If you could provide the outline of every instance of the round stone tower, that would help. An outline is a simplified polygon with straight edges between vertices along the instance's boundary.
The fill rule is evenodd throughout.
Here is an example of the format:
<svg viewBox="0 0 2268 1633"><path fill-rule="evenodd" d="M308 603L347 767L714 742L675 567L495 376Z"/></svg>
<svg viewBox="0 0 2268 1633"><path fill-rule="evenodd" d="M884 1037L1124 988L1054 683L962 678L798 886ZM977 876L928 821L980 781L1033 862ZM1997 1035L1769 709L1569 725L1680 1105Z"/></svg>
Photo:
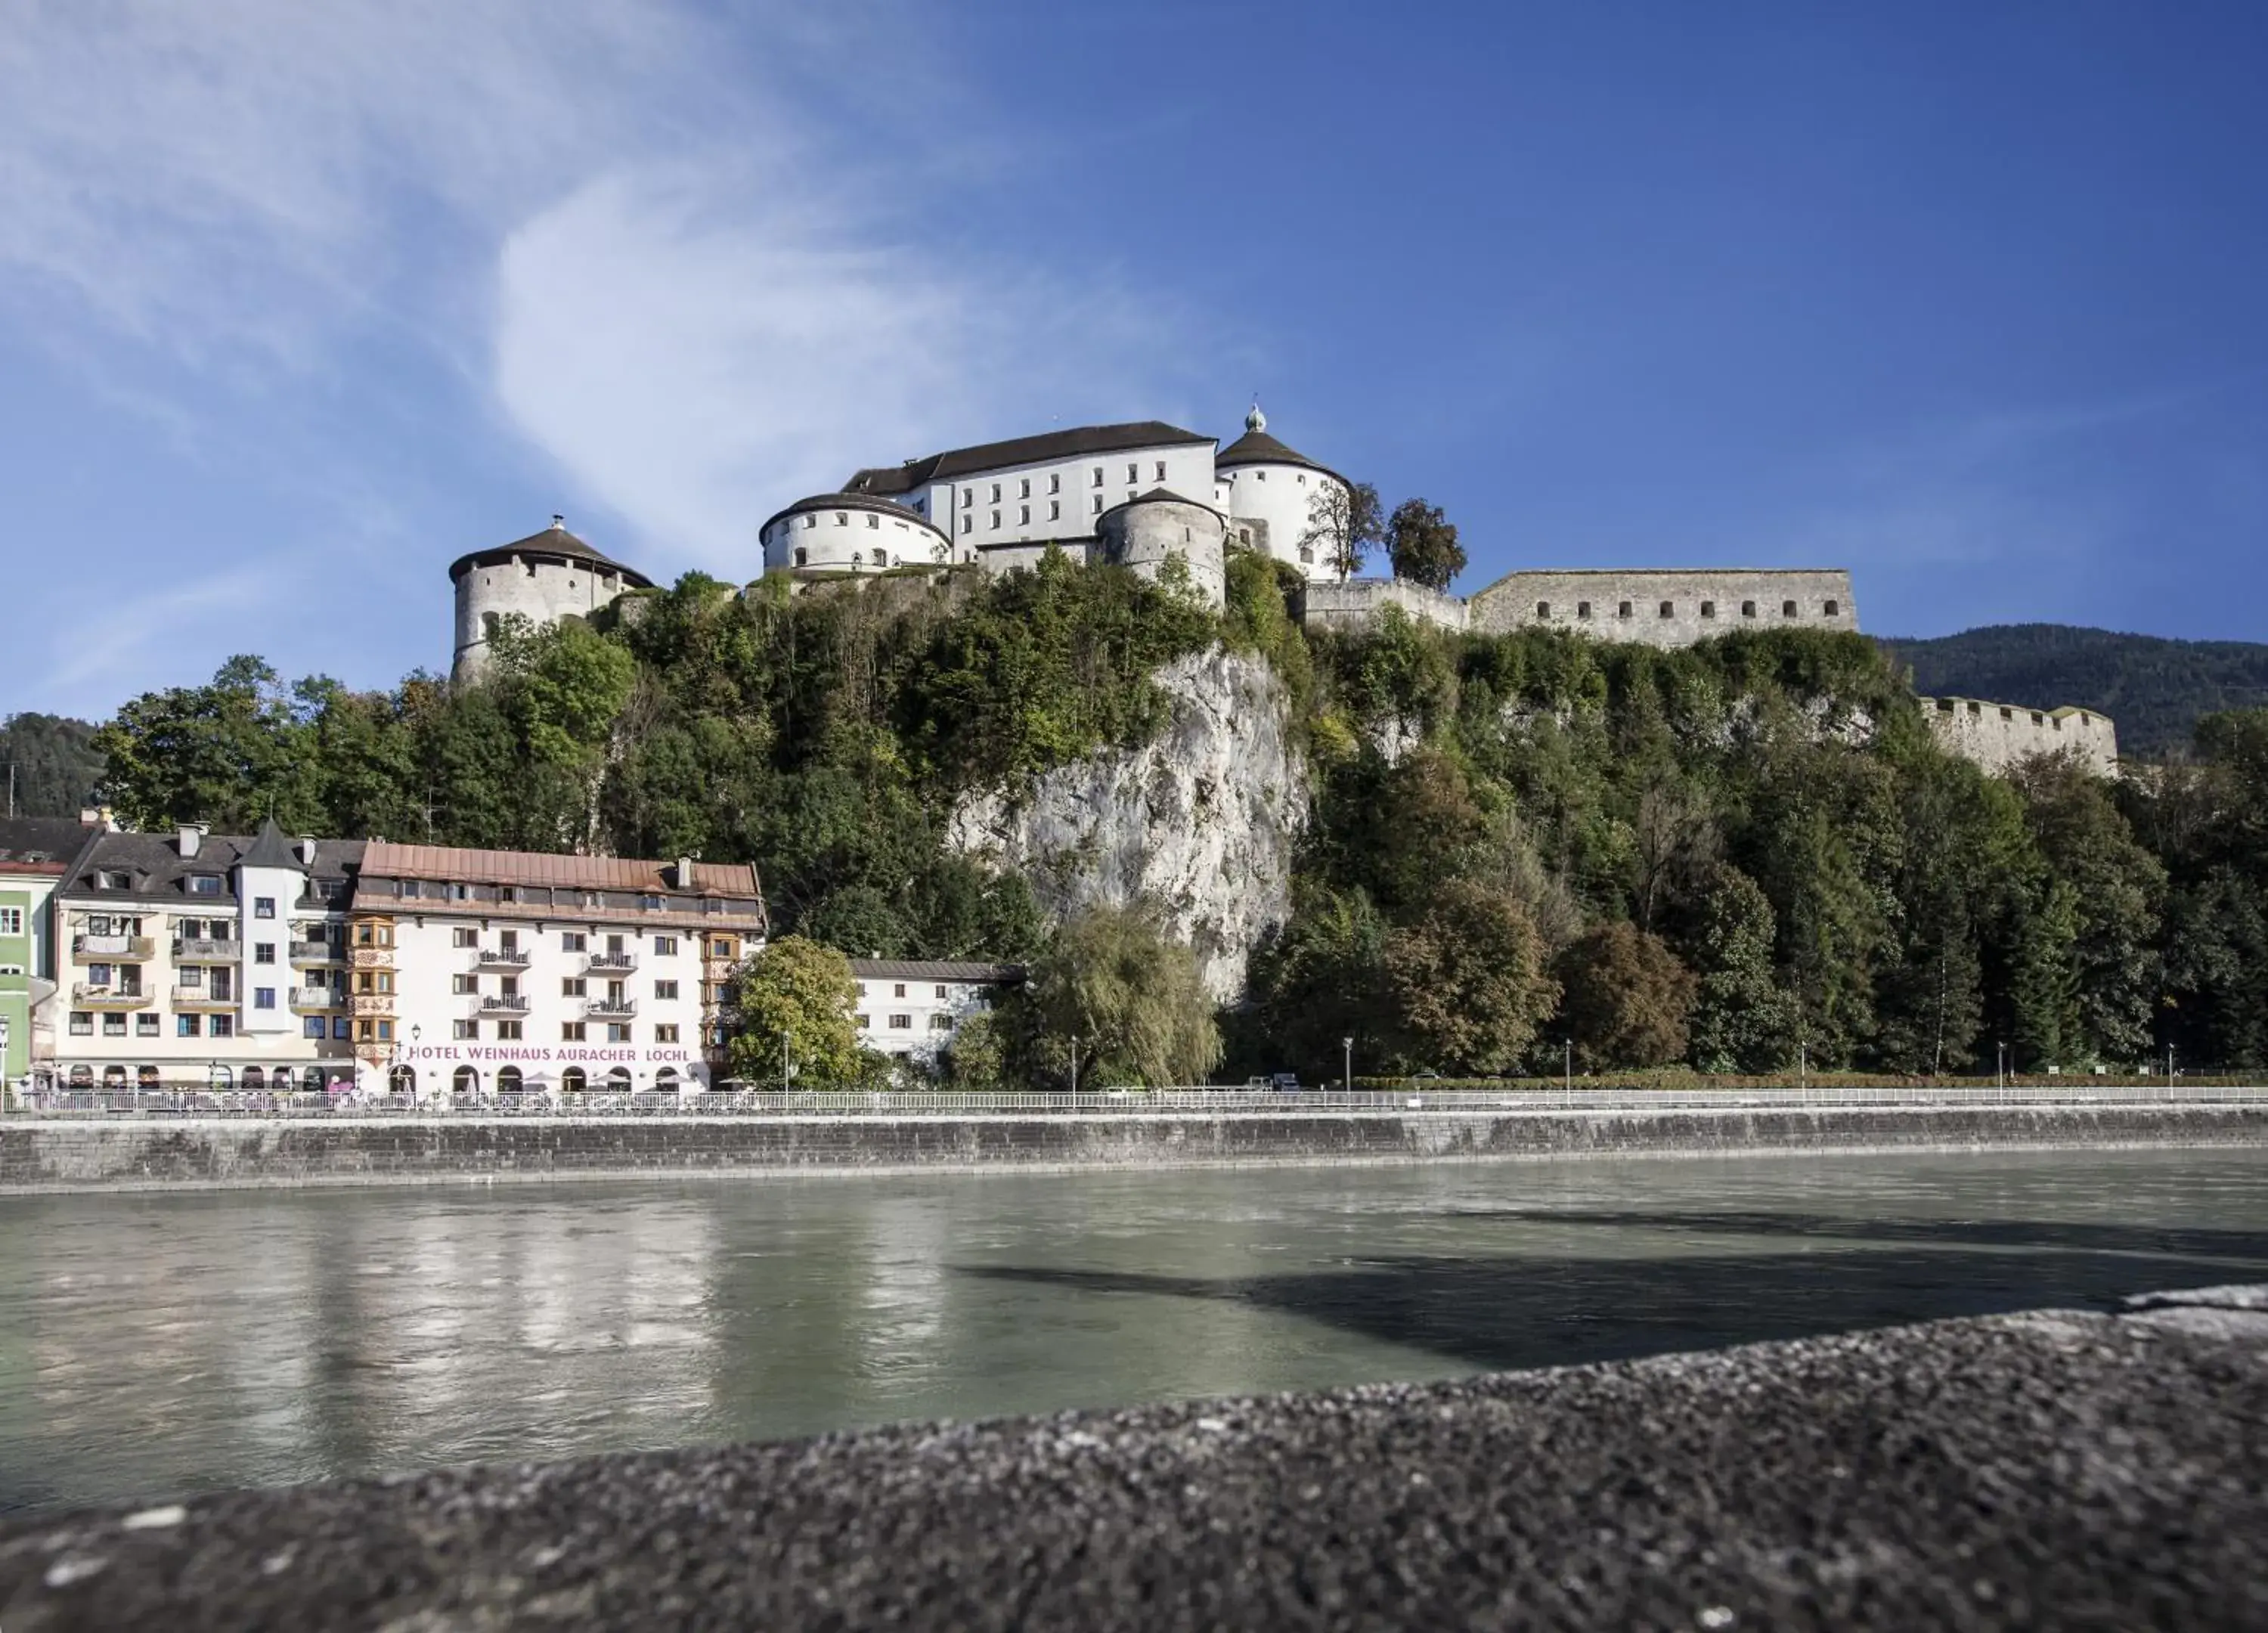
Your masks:
<svg viewBox="0 0 2268 1633"><path fill-rule="evenodd" d="M460 681L476 680L486 665L489 642L503 615L518 614L543 627L569 615L584 616L612 602L628 589L651 587L646 577L608 558L563 527L563 518L555 515L549 528L525 539L460 557L449 569L455 593L455 644L451 678Z"/></svg>
<svg viewBox="0 0 2268 1633"><path fill-rule="evenodd" d="M1230 541L1296 566L1310 581L1338 577L1328 548L1302 541L1314 526L1316 496L1348 492L1348 484L1339 475L1291 448L1267 431L1267 418L1256 402L1246 418L1246 434L1219 452L1215 460L1217 500L1227 514Z"/></svg>
<svg viewBox="0 0 2268 1633"><path fill-rule="evenodd" d="M1216 607L1225 601L1225 555L1227 519L1212 507L1163 489L1154 489L1104 512L1096 524L1103 561L1128 567L1142 577L1158 579L1168 559L1178 555L1186 563L1192 588Z"/></svg>

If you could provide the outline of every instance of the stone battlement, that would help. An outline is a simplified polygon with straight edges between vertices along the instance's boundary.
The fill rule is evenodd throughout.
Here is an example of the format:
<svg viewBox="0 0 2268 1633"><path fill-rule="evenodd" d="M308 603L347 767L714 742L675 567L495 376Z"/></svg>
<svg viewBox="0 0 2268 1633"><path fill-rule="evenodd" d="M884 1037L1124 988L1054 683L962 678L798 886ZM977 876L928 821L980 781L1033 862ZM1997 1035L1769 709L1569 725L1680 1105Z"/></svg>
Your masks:
<svg viewBox="0 0 2268 1633"><path fill-rule="evenodd" d="M1673 649L1741 629L1796 628L1857 631L1859 627L1849 572L1842 570L1526 570L1511 573L1475 592L1469 601L1469 626L1477 632L1499 633L1527 628L1571 629L1605 640Z"/></svg>
<svg viewBox="0 0 2268 1633"><path fill-rule="evenodd" d="M2101 713L2072 707L2045 710L1957 697L1923 697L1918 700L1941 747L1992 771L2007 771L2025 759L2075 750L2095 774L2106 776L2115 774L2118 755L2114 724Z"/></svg>

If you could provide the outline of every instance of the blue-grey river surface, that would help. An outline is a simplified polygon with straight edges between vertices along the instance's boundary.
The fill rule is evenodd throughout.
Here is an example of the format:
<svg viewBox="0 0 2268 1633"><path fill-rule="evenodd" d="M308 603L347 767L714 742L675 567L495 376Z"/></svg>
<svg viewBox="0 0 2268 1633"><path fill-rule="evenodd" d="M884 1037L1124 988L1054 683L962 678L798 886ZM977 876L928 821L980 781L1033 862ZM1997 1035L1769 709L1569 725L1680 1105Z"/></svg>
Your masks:
<svg viewBox="0 0 2268 1633"><path fill-rule="evenodd" d="M1405 1167L1331 1167L101 1195L0 1199L0 1510L19 1511L435 1466L792 1435L899 1419L980 1416L1197 1394L1280 1390L1625 1357L1962 1313L2106 1302L2146 1289L2268 1278L2268 1151L2220 1151L1624 1160Z"/></svg>

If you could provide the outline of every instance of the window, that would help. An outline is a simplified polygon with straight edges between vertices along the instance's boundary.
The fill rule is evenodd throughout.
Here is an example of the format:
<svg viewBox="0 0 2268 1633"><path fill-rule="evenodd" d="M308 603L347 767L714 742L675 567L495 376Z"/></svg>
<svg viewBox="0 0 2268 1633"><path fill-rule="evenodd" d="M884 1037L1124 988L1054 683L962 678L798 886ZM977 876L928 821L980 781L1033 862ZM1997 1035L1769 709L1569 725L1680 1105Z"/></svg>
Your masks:
<svg viewBox="0 0 2268 1633"><path fill-rule="evenodd" d="M518 1041L521 1039L523 1023L518 1020L502 1020L497 1023L497 1036L501 1041Z"/></svg>
<svg viewBox="0 0 2268 1633"><path fill-rule="evenodd" d="M711 942L710 955L712 959L727 960L734 956L733 945L730 940L718 939Z"/></svg>
<svg viewBox="0 0 2268 1633"><path fill-rule="evenodd" d="M453 992L459 996L476 994L479 989L479 979L476 974L459 973L453 975Z"/></svg>
<svg viewBox="0 0 2268 1633"><path fill-rule="evenodd" d="M583 1042L585 1038L585 1023L579 1020L562 1023L562 1041L573 1042Z"/></svg>
<svg viewBox="0 0 2268 1633"><path fill-rule="evenodd" d="M912 1021L909 1014L895 1013L888 1017L888 1026L892 1030L906 1030L911 1028Z"/></svg>
<svg viewBox="0 0 2268 1633"><path fill-rule="evenodd" d="M1127 467L1127 475L1126 480L1130 483L1138 482L1138 462L1130 461Z"/></svg>
<svg viewBox="0 0 2268 1633"><path fill-rule="evenodd" d="M232 1016L225 1013L216 1013L208 1018L208 1036L215 1038L226 1038L233 1035L233 1020Z"/></svg>
<svg viewBox="0 0 2268 1633"><path fill-rule="evenodd" d="M1062 485L1062 478L1060 473L1055 473L1049 474L1049 492L1052 494L1060 493Z"/></svg>
<svg viewBox="0 0 2268 1633"><path fill-rule="evenodd" d="M856 1015L855 1019L857 1028L861 1031L871 1030L871 1017L863 1012Z"/></svg>
<svg viewBox="0 0 2268 1633"><path fill-rule="evenodd" d="M1742 615L1745 618L1753 618L1756 616L1756 604L1752 600L1744 600L1742 604Z"/></svg>
<svg viewBox="0 0 2268 1633"><path fill-rule="evenodd" d="M1158 460L1155 466L1156 480L1161 482L1167 479L1167 463L1163 460Z"/></svg>
<svg viewBox="0 0 2268 1633"><path fill-rule="evenodd" d="M631 1026L627 1023L610 1023L607 1025L607 1041L612 1043L625 1043L631 1041Z"/></svg>
<svg viewBox="0 0 2268 1633"><path fill-rule="evenodd" d="M1579 601L1577 608L1577 617L1580 620L1589 620L1592 615L1591 603L1587 601Z"/></svg>
<svg viewBox="0 0 2268 1633"><path fill-rule="evenodd" d="M192 875L188 881L188 889L191 894L218 896L221 893L221 880L217 875Z"/></svg>
<svg viewBox="0 0 2268 1633"><path fill-rule="evenodd" d="M321 1041L326 1035L326 1025L324 1018L319 1016L306 1017L303 1023L303 1038Z"/></svg>
<svg viewBox="0 0 2268 1633"><path fill-rule="evenodd" d="M1103 508L1103 499L1101 495L1096 494L1092 497L1091 513L1099 515Z"/></svg>
<svg viewBox="0 0 2268 1633"><path fill-rule="evenodd" d="M176 1016L176 1037L193 1038L199 1036L201 1033L200 1021L202 1018L195 1014L181 1014Z"/></svg>
<svg viewBox="0 0 2268 1633"><path fill-rule="evenodd" d="M255 988L254 994L254 1007L258 1010L273 1011L276 1006L276 989L270 987Z"/></svg>
<svg viewBox="0 0 2268 1633"><path fill-rule="evenodd" d="M1617 617L1626 620L1633 615L1633 604L1628 600L1623 600L1618 603Z"/></svg>
<svg viewBox="0 0 2268 1633"><path fill-rule="evenodd" d="M974 488L962 489L961 495L961 501L963 509L968 509L973 505L974 498Z"/></svg>
<svg viewBox="0 0 2268 1633"><path fill-rule="evenodd" d="M880 524L880 519L878 515L873 512L867 512L865 517L866 526L871 529L879 529Z"/></svg>
<svg viewBox="0 0 2268 1633"><path fill-rule="evenodd" d="M969 533L972 530L972 519L965 514L961 519L961 531L964 535Z"/></svg>
<svg viewBox="0 0 2268 1633"><path fill-rule="evenodd" d="M92 1011L71 1011L69 1017L69 1034L75 1036L92 1036L93 1029ZM184 1020L194 1020L195 1017L182 1017Z"/></svg>
<svg viewBox="0 0 2268 1633"><path fill-rule="evenodd" d="M1792 600L1783 601L1782 613L1784 617L1793 618L1798 616L1798 606L1796 601Z"/></svg>
<svg viewBox="0 0 2268 1633"><path fill-rule="evenodd" d="M586 949L586 936L581 932L563 932L562 936L562 951L569 953L581 953Z"/></svg>
<svg viewBox="0 0 2268 1633"><path fill-rule="evenodd" d="M276 964L276 945L269 943L259 943L254 945L254 960L255 964L270 965Z"/></svg>
<svg viewBox="0 0 2268 1633"><path fill-rule="evenodd" d="M1020 483L1020 498L1027 498L1031 497L1032 491L1032 486L1031 480L1027 477L1021 480Z"/></svg>
<svg viewBox="0 0 2268 1633"><path fill-rule="evenodd" d="M135 1033L137 1037L155 1038L159 1034L159 1017L153 1013L143 1013L135 1016Z"/></svg>
<svg viewBox="0 0 2268 1633"><path fill-rule="evenodd" d="M947 997L947 989L944 984L939 984L935 987L935 998L939 1001L945 1001Z"/></svg>
<svg viewBox="0 0 2268 1633"><path fill-rule="evenodd" d="M102 1033L107 1038L124 1038L127 1033L126 1017L121 1013L107 1013L102 1016Z"/></svg>
<svg viewBox="0 0 2268 1633"><path fill-rule="evenodd" d="M893 997L901 999L906 998L908 988L904 982L895 983Z"/></svg>
<svg viewBox="0 0 2268 1633"><path fill-rule="evenodd" d="M1103 486L1104 474L1102 467L1098 466L1093 468L1093 477L1092 485L1096 488Z"/></svg>
<svg viewBox="0 0 2268 1633"><path fill-rule="evenodd" d="M674 956L678 951L678 939L675 936L658 935L653 938L653 952L658 956Z"/></svg>
<svg viewBox="0 0 2268 1633"><path fill-rule="evenodd" d="M459 1041L475 1040L480 1036L478 1019L459 1019L453 1022L453 1037Z"/></svg>
<svg viewBox="0 0 2268 1633"><path fill-rule="evenodd" d="M338 1041L345 1041L349 1038L350 1020L344 1017L337 1017L333 1019L332 1037Z"/></svg>
<svg viewBox="0 0 2268 1633"><path fill-rule="evenodd" d="M1674 604L1668 600L1665 600L1660 603L1659 616L1665 619L1674 617Z"/></svg>
<svg viewBox="0 0 2268 1633"><path fill-rule="evenodd" d="M571 998L579 998L586 996L587 983L585 977L568 977L562 980L562 997Z"/></svg>
<svg viewBox="0 0 2268 1633"><path fill-rule="evenodd" d="M505 975L499 979L499 989L502 995L507 998L519 997L519 984L517 976Z"/></svg>
<svg viewBox="0 0 2268 1633"><path fill-rule="evenodd" d="M815 526L816 523L815 514L811 513L805 513L801 519L801 524L804 528L808 530Z"/></svg>
<svg viewBox="0 0 2268 1633"><path fill-rule="evenodd" d="M1550 618L1551 610L1551 604L1547 600L1539 600L1536 604L1535 616L1541 619Z"/></svg>
<svg viewBox="0 0 2268 1633"><path fill-rule="evenodd" d="M933 1031L952 1031L954 1025L954 1018L948 1014L940 1013L932 1015L930 1019L930 1029Z"/></svg>
<svg viewBox="0 0 2268 1633"><path fill-rule="evenodd" d="M657 1025L654 1029L654 1042L659 1043L677 1043L680 1040L680 1028L676 1023Z"/></svg>
<svg viewBox="0 0 2268 1633"><path fill-rule="evenodd" d="M476 930L470 927L458 927L453 930L453 946L462 949L477 947L478 943L478 934Z"/></svg>
<svg viewBox="0 0 2268 1633"><path fill-rule="evenodd" d="M666 1001L678 999L679 994L679 983L674 980L655 982L655 997L657 1000Z"/></svg>
<svg viewBox="0 0 2268 1633"><path fill-rule="evenodd" d="M989 496L990 502L998 504L1002 499L1002 488L998 482L990 484Z"/></svg>
<svg viewBox="0 0 2268 1633"><path fill-rule="evenodd" d="M256 897L254 901L254 917L261 919L274 919L276 916L276 899L269 897Z"/></svg>
<svg viewBox="0 0 2268 1633"><path fill-rule="evenodd" d="M391 1041L394 1036L394 1023L390 1019L381 1018L375 1022L376 1037L382 1041Z"/></svg>
<svg viewBox="0 0 2268 1633"><path fill-rule="evenodd" d="M793 553L793 564L798 567L803 567L807 565L807 549L802 547L797 547Z"/></svg>
<svg viewBox="0 0 2268 1633"><path fill-rule="evenodd" d="M1705 619L1712 619L1715 614L1715 605L1713 600L1705 600L1700 603L1700 616Z"/></svg>
<svg viewBox="0 0 2268 1633"><path fill-rule="evenodd" d="M0 936L16 937L23 934L23 909L18 907L0 907Z"/></svg>
<svg viewBox="0 0 2268 1633"><path fill-rule="evenodd" d="M997 509L990 512L990 526L998 530L1002 525L1002 512Z"/></svg>
<svg viewBox="0 0 2268 1633"><path fill-rule="evenodd" d="M1829 600L1823 603L1823 610L1824 615L1831 618L1838 615L1839 605L1837 601L1833 600Z"/></svg>
<svg viewBox="0 0 2268 1633"><path fill-rule="evenodd" d="M1031 510L1029 505L1021 505L1020 509L1020 526L1028 526L1031 520Z"/></svg>
<svg viewBox="0 0 2268 1633"><path fill-rule="evenodd" d="M97 963L88 966L88 984L99 987L107 987L113 984L114 969L109 963Z"/></svg>
<svg viewBox="0 0 2268 1633"><path fill-rule="evenodd" d="M1060 520L1061 516L1061 501L1049 501L1049 521Z"/></svg>

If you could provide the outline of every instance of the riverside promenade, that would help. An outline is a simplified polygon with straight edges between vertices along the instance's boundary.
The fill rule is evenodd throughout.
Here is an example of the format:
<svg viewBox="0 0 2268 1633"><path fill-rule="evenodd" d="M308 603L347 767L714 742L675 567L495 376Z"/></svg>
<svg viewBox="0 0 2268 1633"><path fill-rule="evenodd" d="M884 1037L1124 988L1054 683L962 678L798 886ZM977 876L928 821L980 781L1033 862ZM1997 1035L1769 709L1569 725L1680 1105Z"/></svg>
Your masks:
<svg viewBox="0 0 2268 1633"><path fill-rule="evenodd" d="M412 1479L215 1495L0 1527L0 1623L14 1633L136 1627L201 1629L750 1628L1161 1629L2255 1628L2268 1624L2268 1287L2148 1295L2116 1312L2041 1312L1469 1380L832 1436L814 1440L431 1474Z"/></svg>
<svg viewBox="0 0 2268 1633"><path fill-rule="evenodd" d="M941 1170L1482 1160L1604 1155L2268 1143L2268 1088L2173 1085L1769 1089L1278 1094L1195 1090L1085 1094L722 1094L447 1107L407 1101L362 1103L194 1095L70 1101L0 1120L0 1194L109 1188L536 1181L644 1174L747 1176Z"/></svg>

